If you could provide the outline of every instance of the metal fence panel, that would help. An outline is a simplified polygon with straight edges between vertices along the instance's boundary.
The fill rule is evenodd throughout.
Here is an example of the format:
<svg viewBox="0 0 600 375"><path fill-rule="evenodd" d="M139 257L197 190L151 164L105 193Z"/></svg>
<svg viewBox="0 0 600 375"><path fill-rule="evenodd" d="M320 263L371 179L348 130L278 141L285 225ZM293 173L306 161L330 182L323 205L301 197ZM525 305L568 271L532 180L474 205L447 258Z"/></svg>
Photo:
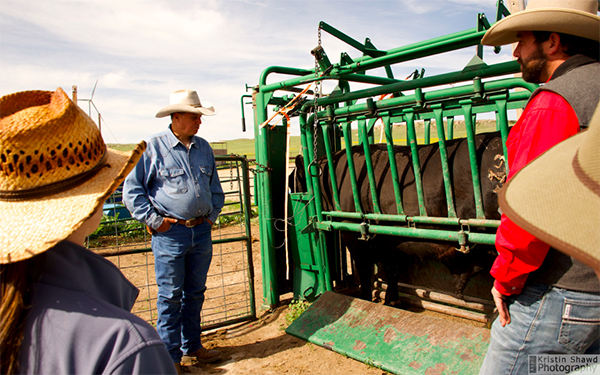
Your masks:
<svg viewBox="0 0 600 375"><path fill-rule="evenodd" d="M213 247L213 257L207 280L207 289L201 316L203 330L216 328L256 318L254 284L254 275L250 221L253 212L250 203L250 191L248 161L242 156L217 156L219 174L226 197L226 203L212 231ZM98 230L87 238L87 248L105 257L116 265L123 274L141 291L131 312L155 326L157 318L156 302L158 290L154 274L154 259L151 249L151 236L146 232L145 227L131 217L121 201L122 194L119 188L105 203L102 222Z"/></svg>

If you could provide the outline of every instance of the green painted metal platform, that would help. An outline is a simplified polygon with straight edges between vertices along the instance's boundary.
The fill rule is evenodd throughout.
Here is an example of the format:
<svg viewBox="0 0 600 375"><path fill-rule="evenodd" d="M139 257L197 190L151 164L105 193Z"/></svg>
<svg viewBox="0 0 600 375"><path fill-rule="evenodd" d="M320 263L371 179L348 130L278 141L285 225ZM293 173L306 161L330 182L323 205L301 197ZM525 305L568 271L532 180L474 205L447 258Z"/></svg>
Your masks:
<svg viewBox="0 0 600 375"><path fill-rule="evenodd" d="M299 317L287 328L286 333L389 372L405 375L420 374L477 374L487 350L490 334L489 330L462 323L411 312L362 300L332 292L325 292Z"/></svg>

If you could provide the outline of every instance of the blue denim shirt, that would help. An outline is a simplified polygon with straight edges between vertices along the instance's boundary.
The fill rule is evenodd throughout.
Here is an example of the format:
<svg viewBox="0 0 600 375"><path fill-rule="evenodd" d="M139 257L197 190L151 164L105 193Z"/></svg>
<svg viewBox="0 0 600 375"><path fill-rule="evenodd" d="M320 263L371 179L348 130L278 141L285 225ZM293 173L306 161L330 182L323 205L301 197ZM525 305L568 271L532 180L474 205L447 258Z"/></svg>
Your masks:
<svg viewBox="0 0 600 375"><path fill-rule="evenodd" d="M156 230L161 225L165 216L185 220L204 217L213 222L217 219L224 204L224 196L216 168L212 149L207 141L197 136L193 136L189 149L175 136L170 128L153 136L147 142L147 148L142 157L136 166L124 181L123 196L123 202L135 219Z"/></svg>

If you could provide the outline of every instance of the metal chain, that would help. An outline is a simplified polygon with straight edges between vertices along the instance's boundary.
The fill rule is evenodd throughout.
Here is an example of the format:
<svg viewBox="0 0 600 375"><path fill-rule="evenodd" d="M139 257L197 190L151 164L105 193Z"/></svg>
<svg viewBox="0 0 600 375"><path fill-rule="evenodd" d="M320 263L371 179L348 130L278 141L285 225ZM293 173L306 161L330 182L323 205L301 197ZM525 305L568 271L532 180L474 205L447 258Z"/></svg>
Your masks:
<svg viewBox="0 0 600 375"><path fill-rule="evenodd" d="M313 108L314 112L314 119L313 150L313 155L315 159L314 161L316 164L317 154L318 122L317 115L318 111L318 107L317 103L318 99L321 95L322 87L320 77L320 65L318 64L318 60L315 55L315 79L316 77L315 85L314 104ZM318 47L321 47L322 42L321 37L321 28L319 24L318 31Z"/></svg>

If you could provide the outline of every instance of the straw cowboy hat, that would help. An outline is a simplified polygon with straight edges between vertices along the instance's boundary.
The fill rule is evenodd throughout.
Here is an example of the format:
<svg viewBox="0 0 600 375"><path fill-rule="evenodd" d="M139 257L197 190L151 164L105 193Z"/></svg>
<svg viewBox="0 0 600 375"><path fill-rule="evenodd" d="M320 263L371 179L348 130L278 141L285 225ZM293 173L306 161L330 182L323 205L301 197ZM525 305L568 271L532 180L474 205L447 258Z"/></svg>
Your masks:
<svg viewBox="0 0 600 375"><path fill-rule="evenodd" d="M98 210L107 198L119 185L138 161L145 148L145 143L141 141L132 152L120 152L107 148L95 123L76 104L71 101L63 90L59 88L55 91L24 91L0 97L0 264L7 264L26 259L45 251L70 235Z"/></svg>
<svg viewBox="0 0 600 375"><path fill-rule="evenodd" d="M174 113L182 112L186 112L210 116L216 115L217 112L213 106L202 106L200 100L196 91L190 90L177 90L170 94L170 104L160 109L156 115L157 119L168 116Z"/></svg>
<svg viewBox="0 0 600 375"><path fill-rule="evenodd" d="M518 225L546 243L578 259L596 270L600 272L600 114L600 104L596 109L588 129L558 144L516 173L501 192L499 198L500 206L505 214Z"/></svg>
<svg viewBox="0 0 600 375"><path fill-rule="evenodd" d="M518 31L545 31L563 33L590 39L596 41L600 41L600 18L597 14L598 10L598 0L529 0L526 10L511 15L493 24L482 39L481 44L495 46L513 43L518 41L516 36Z"/></svg>

